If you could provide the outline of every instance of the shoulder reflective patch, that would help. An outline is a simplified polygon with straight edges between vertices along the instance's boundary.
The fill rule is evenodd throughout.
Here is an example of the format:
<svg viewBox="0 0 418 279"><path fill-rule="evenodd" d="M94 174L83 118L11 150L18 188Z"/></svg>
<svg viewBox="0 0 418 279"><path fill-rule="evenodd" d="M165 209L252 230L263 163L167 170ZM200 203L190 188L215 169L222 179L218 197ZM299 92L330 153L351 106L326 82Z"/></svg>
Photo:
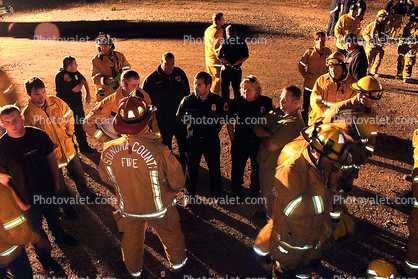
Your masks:
<svg viewBox="0 0 418 279"><path fill-rule="evenodd" d="M64 80L67 82L71 81L71 78L69 74L65 74L64 76Z"/></svg>
<svg viewBox="0 0 418 279"><path fill-rule="evenodd" d="M176 76L175 79L177 82L181 82L182 81L181 76Z"/></svg>
<svg viewBox="0 0 418 279"><path fill-rule="evenodd" d="M230 110L229 109L229 106L227 102L226 101L223 107L223 110L226 111Z"/></svg>

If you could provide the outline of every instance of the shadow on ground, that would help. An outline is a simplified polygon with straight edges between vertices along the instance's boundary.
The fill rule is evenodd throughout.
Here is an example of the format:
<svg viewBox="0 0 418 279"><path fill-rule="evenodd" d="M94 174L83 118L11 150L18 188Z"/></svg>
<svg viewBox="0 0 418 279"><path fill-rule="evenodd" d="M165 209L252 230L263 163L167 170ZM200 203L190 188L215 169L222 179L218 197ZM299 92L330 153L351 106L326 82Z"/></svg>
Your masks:
<svg viewBox="0 0 418 279"><path fill-rule="evenodd" d="M99 32L105 32L118 38L132 39L145 38L168 39L188 39L202 40L205 29L208 27L208 23L196 22L152 22L142 21L138 22L121 20L113 21L83 21L61 22L51 22L59 29L61 40L65 41L94 40L97 36ZM36 27L41 23L37 22L18 22L14 23L8 22L0 22L0 37L35 38L34 36ZM240 36L246 37L255 33L250 26L236 24L237 31Z"/></svg>

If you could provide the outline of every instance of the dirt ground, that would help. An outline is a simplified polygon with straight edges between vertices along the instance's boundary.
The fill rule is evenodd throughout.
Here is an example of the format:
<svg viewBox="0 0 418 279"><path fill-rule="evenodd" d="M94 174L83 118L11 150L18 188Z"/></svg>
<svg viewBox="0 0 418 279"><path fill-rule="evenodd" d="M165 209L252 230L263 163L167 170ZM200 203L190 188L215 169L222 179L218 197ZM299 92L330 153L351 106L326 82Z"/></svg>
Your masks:
<svg viewBox="0 0 418 279"><path fill-rule="evenodd" d="M302 79L297 70L298 63L305 50L312 45L312 32L326 29L328 22L328 6L321 1L235 1L226 3L215 1L130 1L116 2L116 11L110 11L109 4L73 5L61 9L37 11L7 15L0 23L0 59L2 66L12 77L19 90L19 105L24 106L28 100L23 90L23 81L33 75L45 80L48 94L54 94L54 76L61 66L63 57L71 55L77 58L80 72L86 76L90 76L90 60L97 52L93 41L98 31L105 31L118 38L115 48L124 54L142 79L155 70L163 53L169 51L176 56L176 65L185 71L191 84L194 75L204 69L204 46L201 39L214 11L223 11L228 23L237 24L240 32L252 40L249 46L250 58L243 66L243 75L255 74L261 81L264 95L271 97L276 105L282 88L290 84L302 85ZM411 135L416 126L416 111L418 74L415 66L412 85L395 80L397 52L396 45L388 45L385 50L380 79L385 90L384 96L377 104L378 116L390 118L389 123L380 122L378 143L372 160L362 169L349 198L348 211L357 223L355 233L347 239L338 243L325 254L320 267L315 271L314 278L345 278L364 277L365 268L372 259L385 258L399 268L405 256L408 233L406 222L411 209L404 204L395 204L396 198L402 197L411 185L403 179L412 169ZM270 274L259 266L252 251L252 243L265 222L252 214L261 208L257 205L239 205L205 204L179 209L190 262L184 274L176 277L169 271L164 249L153 229L148 227L144 261L147 278L271 278ZM56 278L129 278L123 263L120 248L121 235L117 230L112 214L114 206L108 204L74 205L80 217L75 221L63 220L64 227L79 240L80 245L75 248L54 246L54 256L62 267L62 271L55 274ZM101 182L97 171L100 153L89 155L80 154L90 187L104 198L114 198L113 189ZM225 196L230 193L230 145L225 128L221 132L221 169ZM63 37L58 40L34 40L34 28L41 22L54 22ZM209 195L207 166L202 161L198 194L203 197ZM33 249L28 248L35 275L39 278L48 277L34 256ZM372 21L381 1L367 2L370 6L361 27ZM372 203L377 197L389 198L390 202ZM89 138L89 143L100 151L101 146ZM71 180L66 179L74 195L76 190ZM327 46L335 50L334 42L329 39ZM94 104L85 104L86 113ZM248 187L248 168L244 185ZM186 35L195 40L184 40Z"/></svg>

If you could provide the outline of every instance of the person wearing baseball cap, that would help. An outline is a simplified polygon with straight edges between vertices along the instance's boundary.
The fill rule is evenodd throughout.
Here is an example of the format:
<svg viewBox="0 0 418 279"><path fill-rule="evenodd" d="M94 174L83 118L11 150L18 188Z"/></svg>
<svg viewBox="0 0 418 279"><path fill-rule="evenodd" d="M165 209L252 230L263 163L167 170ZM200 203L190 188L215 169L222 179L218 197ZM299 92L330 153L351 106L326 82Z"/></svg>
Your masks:
<svg viewBox="0 0 418 279"><path fill-rule="evenodd" d="M171 271L177 273L186 266L187 258L185 251L184 236L181 229L179 215L175 206L177 193L184 187L185 180L181 165L168 147L162 143L158 136L150 131L149 124L154 112L154 107L148 105L144 98L129 96L121 100L113 125L116 132L123 136L110 142L105 143L99 166L99 173L103 181L115 187L117 195L119 209L116 215L116 220L119 230L124 232L121 246L126 266L133 278L140 278L143 268L143 255L145 234L147 223L155 229L164 245L170 264Z"/></svg>

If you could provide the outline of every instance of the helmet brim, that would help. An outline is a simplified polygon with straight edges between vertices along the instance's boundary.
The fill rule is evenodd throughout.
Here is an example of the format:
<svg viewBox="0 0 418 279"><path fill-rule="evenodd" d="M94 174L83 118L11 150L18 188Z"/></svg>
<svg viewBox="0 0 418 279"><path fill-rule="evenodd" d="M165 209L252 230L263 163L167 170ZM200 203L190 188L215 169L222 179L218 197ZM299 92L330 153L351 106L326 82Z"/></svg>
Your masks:
<svg viewBox="0 0 418 279"><path fill-rule="evenodd" d="M120 115L120 114L115 115L113 126L116 132L120 134L125 134L132 135L141 133L146 127L148 124L152 116L151 112L148 113L148 114L141 122L137 123L131 123L124 121Z"/></svg>

